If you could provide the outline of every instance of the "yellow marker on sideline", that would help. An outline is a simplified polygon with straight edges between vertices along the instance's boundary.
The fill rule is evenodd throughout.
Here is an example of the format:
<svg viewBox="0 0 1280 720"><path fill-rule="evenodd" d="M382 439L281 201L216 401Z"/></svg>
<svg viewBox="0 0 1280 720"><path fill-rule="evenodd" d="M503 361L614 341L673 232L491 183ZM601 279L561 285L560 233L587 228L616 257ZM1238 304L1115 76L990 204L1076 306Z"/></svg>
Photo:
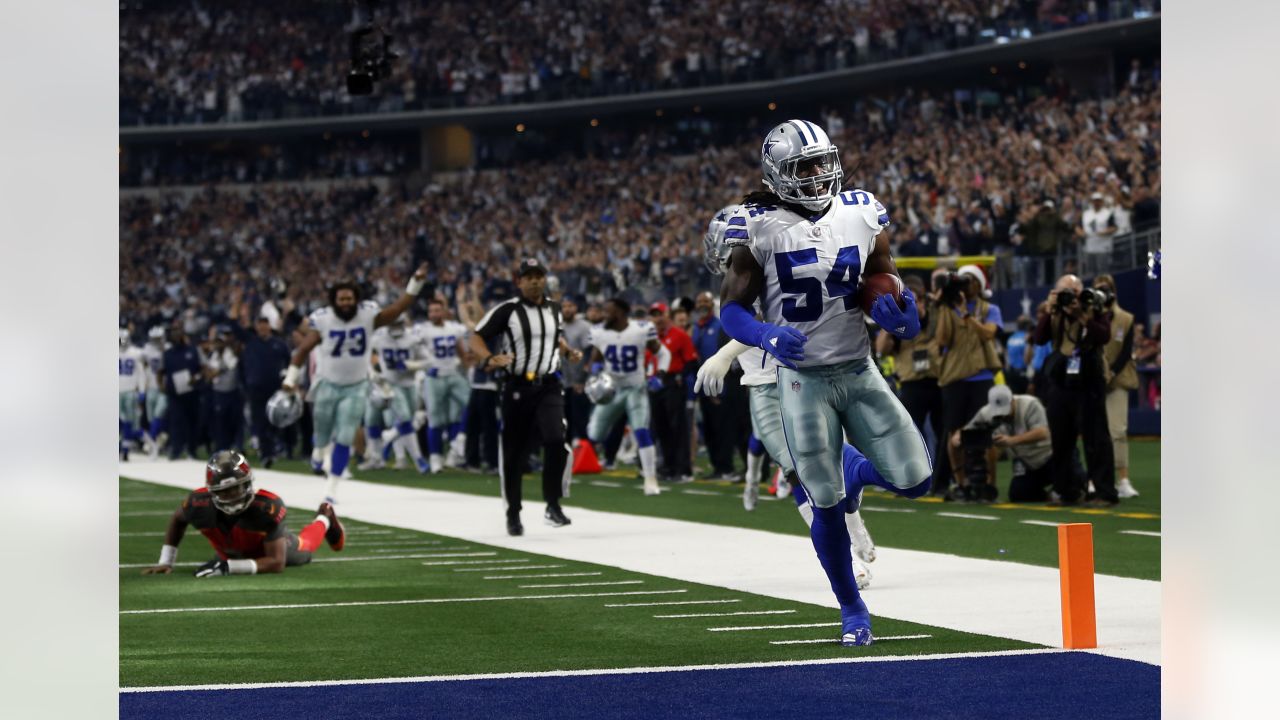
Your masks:
<svg viewBox="0 0 1280 720"><path fill-rule="evenodd" d="M1097 648L1094 583L1094 562L1092 536L1092 525L1087 522L1058 525L1060 578L1062 609L1063 648L1068 649Z"/></svg>

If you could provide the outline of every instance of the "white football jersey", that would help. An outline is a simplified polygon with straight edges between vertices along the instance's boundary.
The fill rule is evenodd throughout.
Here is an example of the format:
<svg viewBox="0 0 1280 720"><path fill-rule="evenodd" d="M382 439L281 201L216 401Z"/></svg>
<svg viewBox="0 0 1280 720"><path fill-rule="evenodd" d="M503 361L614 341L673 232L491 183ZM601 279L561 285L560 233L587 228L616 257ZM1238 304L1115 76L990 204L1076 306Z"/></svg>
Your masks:
<svg viewBox="0 0 1280 720"><path fill-rule="evenodd" d="M145 385L148 392L159 391L163 389L160 379L160 374L163 364L163 349L149 342L141 351L146 361L146 381Z"/></svg>
<svg viewBox="0 0 1280 720"><path fill-rule="evenodd" d="M435 368L438 375L456 372L460 363L459 348L466 343L470 331L460 322L448 320L438 326L430 322L422 323L415 328L426 348L425 357L428 368Z"/></svg>
<svg viewBox="0 0 1280 720"><path fill-rule="evenodd" d="M313 311L308 318L311 326L321 337L321 342L314 351L316 365L314 378L338 385L350 385L367 379L371 369L370 359L375 319L380 310L376 303L369 301L361 301L354 317L349 321L344 321L328 306Z"/></svg>
<svg viewBox="0 0 1280 720"><path fill-rule="evenodd" d="M131 345L120 349L119 360L119 392L140 392L146 389L146 375L148 371L145 357L141 348Z"/></svg>
<svg viewBox="0 0 1280 720"><path fill-rule="evenodd" d="M745 205L730 219L726 237L728 243L747 241L765 276L763 317L767 323L795 328L809 338L804 349L805 359L796 363L800 368L831 365L867 357L871 348L864 318L857 301L857 288L866 260L874 247L877 234L890 222L886 210L870 193L859 190L841 192L823 215L807 219L783 207Z"/></svg>
<svg viewBox="0 0 1280 720"><path fill-rule="evenodd" d="M649 341L658 339L656 328L651 322L641 320L629 319L626 327L620 331L608 329L604 324L591 329L588 340L589 345L598 349L604 357L604 371L611 375L618 387L630 387L644 384L646 376L644 364L646 346Z"/></svg>
<svg viewBox="0 0 1280 720"><path fill-rule="evenodd" d="M423 357L421 339L415 331L407 329L398 337L393 336L388 327L382 327L375 331L373 337L373 349L378 354L382 377L392 384L403 387L412 387L414 383L414 372L405 366L406 361L419 359Z"/></svg>

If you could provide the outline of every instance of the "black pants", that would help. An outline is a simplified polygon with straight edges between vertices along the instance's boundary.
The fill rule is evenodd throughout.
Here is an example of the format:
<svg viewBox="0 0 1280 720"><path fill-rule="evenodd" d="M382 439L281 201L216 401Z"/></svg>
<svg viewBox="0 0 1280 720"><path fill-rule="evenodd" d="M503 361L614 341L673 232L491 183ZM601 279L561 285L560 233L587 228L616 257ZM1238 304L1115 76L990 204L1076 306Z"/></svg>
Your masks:
<svg viewBox="0 0 1280 720"><path fill-rule="evenodd" d="M1116 501L1114 454L1111 442L1105 404L1105 385L1101 378L1085 379L1070 387L1061 382L1051 382L1048 391L1047 413L1053 450L1053 487L1065 502L1077 501L1084 490L1080 477L1074 472L1072 460L1075 455L1077 439L1082 439L1088 479L1093 481L1098 498L1110 501Z"/></svg>
<svg viewBox="0 0 1280 720"><path fill-rule="evenodd" d="M734 465L733 454L735 437L730 434L730 429L727 425L725 409L722 398L702 396L698 399L702 420L702 437L707 450L713 474L720 475L732 473Z"/></svg>
<svg viewBox="0 0 1280 720"><path fill-rule="evenodd" d="M493 468L498 466L498 391L486 389L472 389L469 400L466 427L466 447L465 452L467 465L473 467L484 465Z"/></svg>
<svg viewBox="0 0 1280 720"><path fill-rule="evenodd" d="M926 378L902 383L899 390L900 400L923 437L925 436L926 420L932 429L936 444L928 449L935 466L940 466L939 453L939 444L945 450L943 427L942 396L936 378ZM938 493L945 492L947 486L943 483ZM938 488L939 484L935 481L933 488Z"/></svg>
<svg viewBox="0 0 1280 720"><path fill-rule="evenodd" d="M522 508L522 478L529 452L540 444L543 451L542 483L544 499L548 505L557 505L563 494L564 473L569 453L566 432L564 391L559 381L552 378L538 385L524 384L512 381L503 386L501 406L502 428L501 451L501 475L503 495L509 517L518 516Z"/></svg>
<svg viewBox="0 0 1280 720"><path fill-rule="evenodd" d="M660 450L658 474L662 476L691 476L692 472L689 442L690 438L687 414L685 410L685 390L682 377L672 375L664 379L664 387L659 391L650 393L651 425Z"/></svg>
<svg viewBox="0 0 1280 720"><path fill-rule="evenodd" d="M237 449L241 448L241 427L243 419L243 403L241 393L237 390L227 392L212 392L211 428L210 432L214 450Z"/></svg>
<svg viewBox="0 0 1280 720"><path fill-rule="evenodd" d="M742 370L733 367L726 376L724 390L720 398L720 409L723 431L727 438L731 456L741 457L742 467L746 467L747 441L752 431L748 393L747 388L741 384Z"/></svg>
<svg viewBox="0 0 1280 720"><path fill-rule="evenodd" d="M992 380L969 381L960 380L941 387L940 392L943 420L943 434L938 441L939 455L935 467L933 488L945 491L952 478L953 470L947 450L950 436L970 421L980 408L986 405L989 390L994 384Z"/></svg>
<svg viewBox="0 0 1280 720"><path fill-rule="evenodd" d="M1043 502L1048 499L1047 489L1053 482L1053 464L1052 459L1037 469L1031 469L1015 459L1015 473L1021 466L1022 472L1012 476L1008 492L1008 502Z"/></svg>
<svg viewBox="0 0 1280 720"><path fill-rule="evenodd" d="M586 438L589 419L592 409L592 405L584 392L575 390L571 387L566 389L566 412L568 424L568 430L570 439Z"/></svg>
<svg viewBox="0 0 1280 720"><path fill-rule="evenodd" d="M177 459L184 454L192 458L196 458L196 437L198 417L200 410L199 391L193 390L184 394L168 393L168 404L167 419L169 427L170 437L168 448L170 459Z"/></svg>
<svg viewBox="0 0 1280 720"><path fill-rule="evenodd" d="M267 386L246 386L246 393L250 416L251 433L258 438L259 455L265 459L275 457L280 451L277 428L267 420L266 404L278 388Z"/></svg>

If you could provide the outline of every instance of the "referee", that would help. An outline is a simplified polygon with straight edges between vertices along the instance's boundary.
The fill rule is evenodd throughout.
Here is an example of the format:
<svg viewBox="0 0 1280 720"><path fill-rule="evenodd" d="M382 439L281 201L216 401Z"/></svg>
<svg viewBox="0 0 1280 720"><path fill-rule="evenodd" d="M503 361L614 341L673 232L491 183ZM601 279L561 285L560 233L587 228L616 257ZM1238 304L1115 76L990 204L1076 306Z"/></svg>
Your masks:
<svg viewBox="0 0 1280 720"><path fill-rule="evenodd" d="M544 518L553 528L570 524L559 505L560 498L567 492L569 448L566 437L564 388L560 378L560 353L577 363L582 353L570 348L564 340L559 306L545 298L546 269L537 259L529 258L522 261L517 272L518 296L494 306L478 323L469 341L479 367L485 371L496 371L501 380L501 455L499 462L503 497L506 502L507 532L514 537L524 534L521 521L522 479L532 443L536 440L543 448L543 497L547 504ZM500 352L491 354L485 340L499 339Z"/></svg>

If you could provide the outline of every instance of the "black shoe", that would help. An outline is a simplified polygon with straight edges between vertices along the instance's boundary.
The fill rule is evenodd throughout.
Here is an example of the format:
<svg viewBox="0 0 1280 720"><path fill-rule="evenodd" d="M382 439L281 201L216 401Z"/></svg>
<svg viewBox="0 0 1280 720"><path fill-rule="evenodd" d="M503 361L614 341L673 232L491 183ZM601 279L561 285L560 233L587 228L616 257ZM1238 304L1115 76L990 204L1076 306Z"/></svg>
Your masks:
<svg viewBox="0 0 1280 720"><path fill-rule="evenodd" d="M522 536L524 532L523 525L518 517L508 517L507 522L507 531L510 536Z"/></svg>
<svg viewBox="0 0 1280 720"><path fill-rule="evenodd" d="M263 466L269 470L274 465L275 459L273 456L267 456L262 462Z"/></svg>
<svg viewBox="0 0 1280 720"><path fill-rule="evenodd" d="M544 517L547 524L553 527L561 527L571 524L570 519L566 517L558 505L548 505Z"/></svg>

